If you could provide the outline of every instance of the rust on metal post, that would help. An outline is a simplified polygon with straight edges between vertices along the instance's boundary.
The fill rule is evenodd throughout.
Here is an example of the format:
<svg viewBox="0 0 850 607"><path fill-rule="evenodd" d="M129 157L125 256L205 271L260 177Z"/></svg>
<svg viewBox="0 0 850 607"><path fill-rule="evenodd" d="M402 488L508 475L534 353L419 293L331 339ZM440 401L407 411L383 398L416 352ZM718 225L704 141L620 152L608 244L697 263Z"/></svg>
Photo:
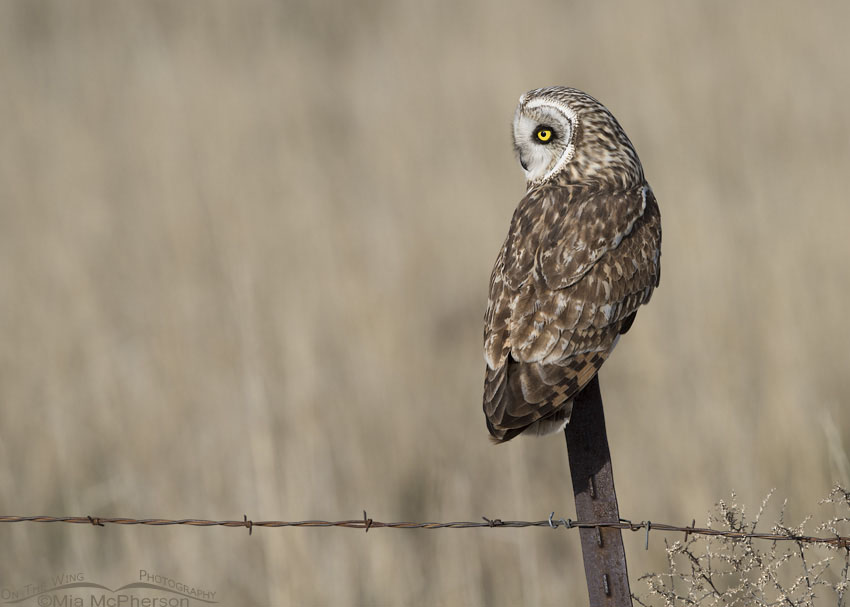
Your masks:
<svg viewBox="0 0 850 607"><path fill-rule="evenodd" d="M576 396L570 421L566 426L565 432L578 521L619 522L619 515L598 378L594 379ZM580 528L581 544L591 607L631 607L632 603L621 531L617 528Z"/></svg>

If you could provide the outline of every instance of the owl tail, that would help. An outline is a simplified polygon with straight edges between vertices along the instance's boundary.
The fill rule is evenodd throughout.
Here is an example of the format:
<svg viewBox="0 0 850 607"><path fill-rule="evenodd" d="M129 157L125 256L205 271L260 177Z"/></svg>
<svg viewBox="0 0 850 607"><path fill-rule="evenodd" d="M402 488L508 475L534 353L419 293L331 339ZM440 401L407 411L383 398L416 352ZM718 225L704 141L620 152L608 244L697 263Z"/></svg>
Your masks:
<svg viewBox="0 0 850 607"><path fill-rule="evenodd" d="M572 410L572 399L596 374L608 356L609 351L580 354L557 364L521 363L509 356L502 368L486 370L483 410L484 409L488 431L495 442L500 443L505 442L522 433L533 435L544 435L559 431L569 420Z"/></svg>

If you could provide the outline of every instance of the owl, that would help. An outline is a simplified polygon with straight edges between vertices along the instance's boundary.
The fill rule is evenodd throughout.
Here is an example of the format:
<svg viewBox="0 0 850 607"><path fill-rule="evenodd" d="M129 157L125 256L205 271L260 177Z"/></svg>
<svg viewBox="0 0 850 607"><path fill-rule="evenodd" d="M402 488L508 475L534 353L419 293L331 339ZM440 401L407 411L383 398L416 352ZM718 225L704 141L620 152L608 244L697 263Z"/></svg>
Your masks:
<svg viewBox="0 0 850 607"><path fill-rule="evenodd" d="M491 275L484 333L486 369L483 405L488 431L497 444L521 435L544 435L562 430L569 421L574 397L595 375L634 320L639 307L648 302L660 278L661 214L634 147L614 116L592 96L570 87L551 87L529 91L520 97L513 121L513 143L526 178L527 191L517 207Z"/></svg>

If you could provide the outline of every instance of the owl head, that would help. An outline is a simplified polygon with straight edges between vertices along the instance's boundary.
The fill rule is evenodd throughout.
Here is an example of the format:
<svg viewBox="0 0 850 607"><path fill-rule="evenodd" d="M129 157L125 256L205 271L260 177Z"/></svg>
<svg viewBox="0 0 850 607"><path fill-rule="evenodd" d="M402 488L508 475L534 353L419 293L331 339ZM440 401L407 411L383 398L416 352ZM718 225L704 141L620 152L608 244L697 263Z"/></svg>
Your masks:
<svg viewBox="0 0 850 607"><path fill-rule="evenodd" d="M594 98L576 89L565 87L549 87L529 91L520 97L513 123L514 146L525 174L529 190L544 183L581 184L598 182L611 183L626 187L643 183L644 177L639 159L629 139L612 114Z"/></svg>

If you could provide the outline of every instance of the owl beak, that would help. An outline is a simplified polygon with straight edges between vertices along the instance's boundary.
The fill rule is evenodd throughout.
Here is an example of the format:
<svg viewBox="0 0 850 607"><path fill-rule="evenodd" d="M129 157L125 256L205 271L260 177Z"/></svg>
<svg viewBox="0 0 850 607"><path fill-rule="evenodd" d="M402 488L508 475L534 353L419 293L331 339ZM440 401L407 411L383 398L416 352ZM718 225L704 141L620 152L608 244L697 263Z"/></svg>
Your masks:
<svg viewBox="0 0 850 607"><path fill-rule="evenodd" d="M521 155L520 155L519 159L521 167L522 167L524 171L528 171L528 167L527 167L526 163Z"/></svg>

